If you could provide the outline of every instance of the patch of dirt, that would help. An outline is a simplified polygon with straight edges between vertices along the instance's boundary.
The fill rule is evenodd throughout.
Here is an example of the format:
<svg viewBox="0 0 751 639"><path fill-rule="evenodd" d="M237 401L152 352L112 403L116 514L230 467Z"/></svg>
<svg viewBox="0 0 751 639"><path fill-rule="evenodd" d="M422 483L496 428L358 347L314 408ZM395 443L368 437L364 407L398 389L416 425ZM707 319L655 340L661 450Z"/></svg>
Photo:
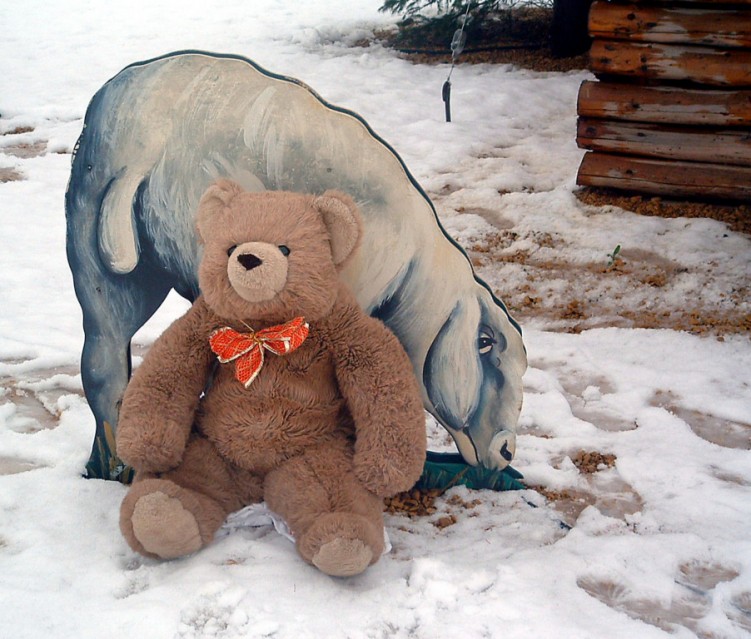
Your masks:
<svg viewBox="0 0 751 639"><path fill-rule="evenodd" d="M77 394L82 396L83 392L74 381L61 379L59 383L50 384L48 380L58 375L64 375L73 378L79 374L75 367L55 367L35 372L35 379L20 380L13 377L0 377L0 405L4 410L5 425L7 429L20 434L32 434L45 430L57 428L61 415L58 402L64 395Z"/></svg>
<svg viewBox="0 0 751 639"><path fill-rule="evenodd" d="M21 173L12 168L4 167L0 167L0 183L5 183L15 181L19 181L25 179Z"/></svg>
<svg viewBox="0 0 751 639"><path fill-rule="evenodd" d="M507 64L521 68L539 72L566 72L586 69L588 64L588 54L567 58L555 58L547 46L533 49L519 48L502 48L484 51L466 51L459 56L457 63L478 64ZM411 53L402 53L402 57L419 64L443 64L451 62L451 53L423 53L413 52Z"/></svg>
<svg viewBox="0 0 751 639"><path fill-rule="evenodd" d="M679 574L676 579L677 582L688 587L693 587L702 591L708 591L714 588L720 583L736 579L740 574L735 568L712 562L706 562L695 560L680 565Z"/></svg>
<svg viewBox="0 0 751 639"><path fill-rule="evenodd" d="M9 427L16 432L27 434L32 434L42 430L53 429L58 426L60 416L50 409L52 405L49 393L36 393L18 387L12 382L5 380L0 380L0 387L4 392L0 400L0 406L12 405L12 412L7 419Z"/></svg>
<svg viewBox="0 0 751 639"><path fill-rule="evenodd" d="M7 144L0 147L0 153L24 159L41 155L45 152L47 147L46 143L23 143ZM24 180L24 176L14 168L6 167L0 167L0 183L5 183ZM33 127L23 126L19 126L11 129L0 134L2 137L30 133L34 131Z"/></svg>
<svg viewBox="0 0 751 639"><path fill-rule="evenodd" d="M0 152L20 158L25 159L41 156L47 152L47 142L36 142L34 143L21 143L0 147Z"/></svg>
<svg viewBox="0 0 751 639"><path fill-rule="evenodd" d="M603 454L596 451L586 451L582 450L577 453L572 458L573 463L581 473L587 474L591 474L607 468L612 468L615 464L616 456L612 454Z"/></svg>
<svg viewBox="0 0 751 639"><path fill-rule="evenodd" d="M697 560L681 565L675 577L674 591L668 600L648 599L622 584L587 576L577 579L577 585L586 592L606 605L627 615L673 634L682 626L703 639L714 639L718 635L701 630L701 621L711 610L715 588L738 577L739 573L734 567ZM751 627L748 611L749 593L743 593L732 601L735 608L729 615L732 622L739 630L748 631Z"/></svg>
<svg viewBox="0 0 751 639"><path fill-rule="evenodd" d="M613 486L612 490L603 492L570 490L557 491L538 486L529 487L545 497L551 507L560 517L566 526L574 527L581 513L591 505L598 509L603 515L624 521L629 516L640 511L643 507L643 501L630 487L621 489L617 486ZM625 483L621 482L622 486L627 487Z"/></svg>
<svg viewBox="0 0 751 639"><path fill-rule="evenodd" d="M645 598L621 584L612 581L583 577L577 580L577 585L589 595L610 607L635 619L657 627L669 633L674 633L679 626L687 629L703 639L709 639L710 635L699 632L699 621L709 613L712 601L705 595L687 589L683 592L678 593L667 602Z"/></svg>
<svg viewBox="0 0 751 639"><path fill-rule="evenodd" d="M605 516L627 522L630 516L641 511L644 505L642 498L632 487L615 474L599 472L606 469L598 469L591 473L581 472L588 482L585 489L572 489L556 490L543 486L528 486L533 490L545 497L549 504L567 526L574 527L581 513L588 507L593 506Z"/></svg>
<svg viewBox="0 0 751 639"><path fill-rule="evenodd" d="M385 508L386 512L390 514L404 514L411 517L426 516L434 514L438 510L435 506L435 501L443 492L435 489L427 491L412 489L384 500Z"/></svg>
<svg viewBox="0 0 751 639"><path fill-rule="evenodd" d="M529 488L542 495L567 526L573 527L584 510L590 506L594 507L604 515L625 522L630 526L629 518L643 509L644 504L641 496L614 470L616 455L594 451L580 450L573 454L562 456L554 465L559 468L565 458L570 458L584 480L579 487L556 490L543 485L530 485Z"/></svg>
<svg viewBox="0 0 751 639"><path fill-rule="evenodd" d="M402 514L411 518L438 515L432 523L437 528L441 530L457 523L463 514L469 512L469 517L474 516L472 511L483 502L479 499L467 501L460 495L453 494L440 504L445 512L439 512L439 507L436 500L442 496L445 491L436 489L426 490L413 489L384 500L385 511L390 514Z"/></svg>
<svg viewBox="0 0 751 639"><path fill-rule="evenodd" d="M24 126L16 127L3 133L2 135L16 135L25 133L29 133L34 131L34 127Z"/></svg>
<svg viewBox="0 0 751 639"><path fill-rule="evenodd" d="M751 424L720 418L697 411L691 410L676 406L666 408L671 412L687 423L695 434L705 440L723 447L745 450L751 450Z"/></svg>
<svg viewBox="0 0 751 639"><path fill-rule="evenodd" d="M680 405L680 399L670 392L657 391L650 401L650 405L663 408L685 422L698 437L722 447L744 450L751 450L751 424L718 417L699 411L686 408Z"/></svg>
<svg viewBox="0 0 751 639"><path fill-rule="evenodd" d="M734 608L729 611L729 616L733 622L737 624L740 628L747 632L751 633L751 592L742 592L731 600Z"/></svg>
<svg viewBox="0 0 751 639"><path fill-rule="evenodd" d="M33 462L26 460L14 458L15 457L0 456L0 475L6 475L17 474L43 467L35 462Z"/></svg>
<svg viewBox="0 0 751 639"><path fill-rule="evenodd" d="M609 326L628 328L667 328L703 335L712 335L722 339L724 335L751 333L751 313L746 302L751 298L751 281L726 285L718 291L718 300L702 293L702 285L721 286L716 272L720 265L709 263L689 268L653 252L640 248L623 248L614 260L609 261L604 248L601 261L583 263L565 258L556 248L565 246L565 239L545 232L529 231L523 233L510 229L497 229L468 244L468 256L481 278L485 268L496 271L499 264L517 265L522 268L524 284L518 286L518 277L505 288L501 284L496 292L521 323L534 319L543 320L547 329L577 333L587 329ZM667 292L681 285L688 278L695 278L697 294L687 299L680 296L680 304L669 302Z"/></svg>
<svg viewBox="0 0 751 639"><path fill-rule="evenodd" d="M586 187L576 192L577 198L583 203L593 206L615 206L642 215L669 218L683 217L692 218L710 218L726 223L731 230L751 235L751 206L744 204L722 204L694 201L680 201L644 195L627 195L611 189Z"/></svg>
<svg viewBox="0 0 751 639"><path fill-rule="evenodd" d="M574 494L568 490L559 491L547 488L543 486L532 486L530 487L551 502L557 502L567 500L574 500L575 498Z"/></svg>
<svg viewBox="0 0 751 639"><path fill-rule="evenodd" d="M452 515L447 515L440 518L434 522L434 526L442 530L443 529L455 524L458 520L455 515L451 514Z"/></svg>

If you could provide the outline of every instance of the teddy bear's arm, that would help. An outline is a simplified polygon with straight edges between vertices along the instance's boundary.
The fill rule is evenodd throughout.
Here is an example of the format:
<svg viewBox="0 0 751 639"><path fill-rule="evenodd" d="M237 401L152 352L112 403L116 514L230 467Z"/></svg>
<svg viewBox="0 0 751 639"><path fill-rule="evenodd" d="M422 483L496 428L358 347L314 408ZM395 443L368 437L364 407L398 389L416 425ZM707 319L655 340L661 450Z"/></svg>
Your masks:
<svg viewBox="0 0 751 639"><path fill-rule="evenodd" d="M355 456L355 472L362 483L372 492L380 496L388 496L411 488L420 476L424 465L426 446L425 418L419 389L410 360L395 335L379 321L366 315L351 296L345 293L340 298L332 315L334 319L331 336L338 384L354 420L356 431Z"/></svg>
<svg viewBox="0 0 751 639"><path fill-rule="evenodd" d="M175 467L180 463L194 419L194 415L213 360L206 330L207 310L200 297L187 313L172 324L154 343L127 386L120 411L116 436L117 455L138 471L151 472L162 472Z"/></svg>

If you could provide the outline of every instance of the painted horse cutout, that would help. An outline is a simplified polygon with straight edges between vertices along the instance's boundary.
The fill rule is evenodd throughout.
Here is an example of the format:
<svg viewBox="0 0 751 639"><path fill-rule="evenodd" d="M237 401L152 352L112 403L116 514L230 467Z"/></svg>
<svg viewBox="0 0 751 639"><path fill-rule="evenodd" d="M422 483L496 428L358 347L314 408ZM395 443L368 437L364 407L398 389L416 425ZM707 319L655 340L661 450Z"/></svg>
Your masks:
<svg viewBox="0 0 751 639"><path fill-rule="evenodd" d="M366 311L385 322L405 346L422 387L425 408L448 430L467 464L502 471L514 456L516 427L521 408L526 355L519 327L503 305L474 273L465 252L443 231L431 202L396 153L355 113L328 104L301 82L269 73L243 57L186 51L129 66L105 84L91 100L74 156L66 199L67 253L83 315L85 337L81 365L84 390L96 419L96 440L87 469L90 476L118 478L126 470L113 454L119 402L130 377L130 340L173 289L192 302L198 295L197 272L200 255L193 219L201 193L218 177L227 177L248 190L284 190L318 194L332 187L347 192L359 203L366 225L360 255L341 273Z"/></svg>

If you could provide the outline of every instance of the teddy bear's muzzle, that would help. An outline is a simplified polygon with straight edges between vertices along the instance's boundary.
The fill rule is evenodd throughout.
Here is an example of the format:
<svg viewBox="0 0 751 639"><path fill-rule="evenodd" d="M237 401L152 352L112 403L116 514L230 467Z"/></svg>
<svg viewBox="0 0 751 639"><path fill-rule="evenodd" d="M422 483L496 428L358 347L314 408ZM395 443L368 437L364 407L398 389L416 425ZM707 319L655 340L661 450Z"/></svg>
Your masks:
<svg viewBox="0 0 751 639"><path fill-rule="evenodd" d="M267 301L277 296L284 288L287 281L288 265L287 256L274 244L262 242L247 242L234 248L228 258L227 271L230 284L240 297L249 302L258 302Z"/></svg>

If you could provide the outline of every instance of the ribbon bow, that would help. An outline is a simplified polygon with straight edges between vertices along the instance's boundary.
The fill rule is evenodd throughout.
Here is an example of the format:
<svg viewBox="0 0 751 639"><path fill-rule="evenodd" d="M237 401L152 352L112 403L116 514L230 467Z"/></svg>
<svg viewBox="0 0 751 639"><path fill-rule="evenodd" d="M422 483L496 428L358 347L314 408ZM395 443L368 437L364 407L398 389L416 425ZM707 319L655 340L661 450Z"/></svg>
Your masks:
<svg viewBox="0 0 751 639"><path fill-rule="evenodd" d="M309 326L301 316L286 323L247 333L240 333L229 327L220 328L211 333L209 340L211 348L222 364L236 360L235 371L236 377L247 389L256 377L264 364L264 349L278 355L284 355L292 352L298 348L308 336Z"/></svg>

